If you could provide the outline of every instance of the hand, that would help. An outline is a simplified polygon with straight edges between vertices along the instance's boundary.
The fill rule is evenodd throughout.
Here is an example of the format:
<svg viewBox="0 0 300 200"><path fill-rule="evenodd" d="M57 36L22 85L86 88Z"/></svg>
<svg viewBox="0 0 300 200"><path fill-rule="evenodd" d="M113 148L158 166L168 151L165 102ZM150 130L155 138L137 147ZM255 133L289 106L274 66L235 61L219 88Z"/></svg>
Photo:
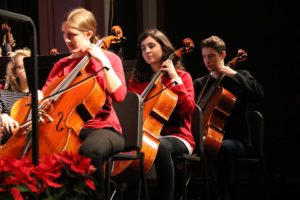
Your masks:
<svg viewBox="0 0 300 200"><path fill-rule="evenodd" d="M19 123L16 121L11 117L8 114L4 113L1 115L2 119L2 125L5 130L12 133L17 131L19 128Z"/></svg>
<svg viewBox="0 0 300 200"><path fill-rule="evenodd" d="M106 67L110 69L111 68L111 64L107 57L103 52L102 49L94 44L91 44L89 48L88 49L89 54L94 57L101 62L103 67Z"/></svg>
<svg viewBox="0 0 300 200"><path fill-rule="evenodd" d="M39 103L43 100L44 96L42 91L40 90L38 90L37 93L38 103ZM31 103L31 92L29 95L29 100Z"/></svg>
<svg viewBox="0 0 300 200"><path fill-rule="evenodd" d="M42 91L40 90L38 90L38 102L40 106L41 108L42 106L42 110L48 110L48 112L52 111L54 108L49 98L45 98L44 100L44 95Z"/></svg>
<svg viewBox="0 0 300 200"><path fill-rule="evenodd" d="M173 80L173 79L177 79L179 77L173 64L172 60L167 60L162 63L162 68L160 69L163 73L164 72L168 73L169 78Z"/></svg>
<svg viewBox="0 0 300 200"><path fill-rule="evenodd" d="M43 100L44 96L43 92L40 90L37 91L38 102L42 102L40 101Z"/></svg>
<svg viewBox="0 0 300 200"><path fill-rule="evenodd" d="M229 77L233 77L237 72L231 68L227 66L222 66L219 68L219 72L223 73L224 74Z"/></svg>

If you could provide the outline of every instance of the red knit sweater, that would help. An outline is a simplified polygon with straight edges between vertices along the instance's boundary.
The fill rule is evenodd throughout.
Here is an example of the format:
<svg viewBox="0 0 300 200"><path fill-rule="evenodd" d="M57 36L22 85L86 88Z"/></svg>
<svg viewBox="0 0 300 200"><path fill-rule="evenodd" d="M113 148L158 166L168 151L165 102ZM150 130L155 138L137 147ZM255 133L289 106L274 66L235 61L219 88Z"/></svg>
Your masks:
<svg viewBox="0 0 300 200"><path fill-rule="evenodd" d="M191 130L191 114L195 107L193 81L190 74L187 71L177 70L178 75L179 75L183 82L183 84L176 85L168 88L178 95L178 101L176 106L170 118L169 122L167 122L161 132L162 136L168 135L172 135L183 139L187 141L193 149L195 146L195 142L192 135ZM132 80L131 80L128 87L128 90L141 94L150 82L138 83ZM171 79L166 76L163 76L161 82L163 84L166 86L171 84Z"/></svg>

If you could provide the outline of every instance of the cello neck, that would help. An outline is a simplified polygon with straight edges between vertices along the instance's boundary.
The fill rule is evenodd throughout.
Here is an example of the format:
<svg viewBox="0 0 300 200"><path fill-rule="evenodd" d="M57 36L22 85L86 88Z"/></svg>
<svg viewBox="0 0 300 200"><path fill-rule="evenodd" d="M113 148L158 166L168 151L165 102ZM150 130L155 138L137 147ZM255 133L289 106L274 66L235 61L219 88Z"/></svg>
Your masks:
<svg viewBox="0 0 300 200"><path fill-rule="evenodd" d="M141 97L143 100L144 101L147 96L153 87L153 86L157 80L161 77L162 73L161 71L158 71L154 76L151 81L145 89L141 95Z"/></svg>
<svg viewBox="0 0 300 200"><path fill-rule="evenodd" d="M146 87L141 95L141 96L143 100L144 101L147 96L153 87L153 86L158 79L162 76L162 71L159 70L153 77L147 87ZM175 52L174 52L169 56L167 60L173 60L177 55L178 54L176 50ZM180 51L182 51L181 48Z"/></svg>
<svg viewBox="0 0 300 200"><path fill-rule="evenodd" d="M148 94L151 90L153 87L153 86L158 79L162 76L162 72L159 70L153 77L150 82L141 95L141 96L143 100L144 101ZM173 60L175 57L176 56L176 52L173 52L168 58L167 60Z"/></svg>
<svg viewBox="0 0 300 200"><path fill-rule="evenodd" d="M226 75L222 73L209 89L203 98L203 96L204 90L206 89L208 81L210 80L210 75L208 78L203 88L198 97L196 103L202 108L200 109L204 109L208 101L213 94L220 86L221 82L225 76ZM235 68L237 63L238 63L247 59L247 54L245 50L241 49L239 49L236 56L232 60L228 62L226 66L230 67L231 68Z"/></svg>
<svg viewBox="0 0 300 200"><path fill-rule="evenodd" d="M220 86L221 82L225 76L225 74L221 74L214 82L210 87L209 89L203 98L202 97L205 90L207 86L210 79L211 79L211 75L209 75L205 84L205 85L202 90L197 99L197 101L196 103L201 107L199 108L204 109L208 101L213 94Z"/></svg>
<svg viewBox="0 0 300 200"><path fill-rule="evenodd" d="M72 72L67 75L67 76L58 86L52 93L53 94L59 94L59 91L64 91L71 83L77 76L81 69L85 67L87 64L90 58L90 55L88 54L86 55L85 55L75 67L72 71ZM105 37L101 39L96 43L97 46L101 46L103 43L106 37ZM59 95L54 95L53 98L53 100L57 100L59 97Z"/></svg>
<svg viewBox="0 0 300 200"><path fill-rule="evenodd" d="M172 53L167 59L167 60L171 60L173 61L176 57L181 58L183 54L186 54L192 52L194 48L194 42L189 38L185 38L182 42L183 46ZM141 95L141 96L144 101L146 97L153 87L153 86L158 79L162 76L162 72L159 70L154 76L151 81L145 89Z"/></svg>

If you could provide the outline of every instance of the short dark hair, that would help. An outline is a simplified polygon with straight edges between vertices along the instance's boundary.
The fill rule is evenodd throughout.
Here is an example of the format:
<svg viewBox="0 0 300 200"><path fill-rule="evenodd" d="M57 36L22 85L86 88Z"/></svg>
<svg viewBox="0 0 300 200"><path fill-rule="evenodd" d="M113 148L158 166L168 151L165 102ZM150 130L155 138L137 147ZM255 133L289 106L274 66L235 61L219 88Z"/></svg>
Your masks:
<svg viewBox="0 0 300 200"><path fill-rule="evenodd" d="M201 45L200 43L201 49L206 47L210 47L216 50L217 52L226 51L226 45L224 41L219 37L215 35L213 35L209 37L202 40Z"/></svg>

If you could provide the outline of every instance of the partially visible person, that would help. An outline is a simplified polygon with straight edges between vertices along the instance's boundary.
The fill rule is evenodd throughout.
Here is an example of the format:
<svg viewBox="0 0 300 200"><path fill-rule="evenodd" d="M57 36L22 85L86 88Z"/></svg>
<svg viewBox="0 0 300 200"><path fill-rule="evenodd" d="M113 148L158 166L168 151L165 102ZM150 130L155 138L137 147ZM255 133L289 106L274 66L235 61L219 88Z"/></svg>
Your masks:
<svg viewBox="0 0 300 200"><path fill-rule="evenodd" d="M88 74L97 74L96 79L97 83L103 90L105 94L105 100L104 105L100 108L95 117L87 121L78 134L81 141L81 145L79 149L79 154L86 156L92 159L92 163L98 170L93 174L98 183L96 187L97 191L92 199L97 199L102 200L105 198L104 189L104 184L103 163L104 159L113 154L123 150L124 144L124 140L120 123L115 111L112 105L112 101L121 102L126 98L127 90L123 68L121 60L116 54L102 49L93 43L96 42L96 29L97 23L93 13L83 8L75 8L66 13L62 23L61 29L64 41L69 50L70 55L59 60L53 67L41 91L45 92L57 78L70 74L77 65L86 55L91 55L84 69ZM77 91L79 96L81 91Z"/></svg>
<svg viewBox="0 0 300 200"><path fill-rule="evenodd" d="M173 46L165 34L156 29L150 29L143 32L138 39L138 49L137 62L134 69L133 74L128 87L128 90L141 94L150 82L154 75L160 71L163 73L160 82L177 95L178 100L174 110L171 115L169 121L165 123L159 137L160 143L158 149L157 155L154 162L158 181L159 193L159 199L168 200L173 200L175 197L174 193L175 183L175 170L173 160L173 156L192 153L195 146L195 142L191 132L191 114L195 107L193 82L190 74L184 70L183 66L178 58L172 60L168 59L175 51Z"/></svg>
<svg viewBox="0 0 300 200"><path fill-rule="evenodd" d="M0 118L2 125L2 131L1 136L2 134L1 144L4 144L11 136L13 131L19 129L19 123L13 119L10 115L11 109L14 103L21 98L26 97L29 93L29 87L27 81L24 63L23 61L24 57L31 57L31 51L26 48L23 49L19 49L10 54L12 60L7 64L6 71L6 81L5 88L1 90L0 95L0 108L1 118Z"/></svg>
<svg viewBox="0 0 300 200"><path fill-rule="evenodd" d="M224 41L220 37L213 35L201 41L201 50L204 63L209 73L197 79L194 81L195 95L197 100L203 101L203 98L212 85L221 75L225 75L221 82L220 86L234 94L237 98L233 108L225 122L223 133L224 137L219 151L217 155L213 160L217 184L217 199L219 200L232 199L233 181L233 175L235 168L235 159L245 157L251 152L251 144L246 119L246 113L249 104L262 100L264 93L263 86L246 70L242 70L241 66L239 70L237 70L225 65L226 51L226 46ZM207 104L210 104L211 99L209 99ZM205 110L205 107L201 109Z"/></svg>

